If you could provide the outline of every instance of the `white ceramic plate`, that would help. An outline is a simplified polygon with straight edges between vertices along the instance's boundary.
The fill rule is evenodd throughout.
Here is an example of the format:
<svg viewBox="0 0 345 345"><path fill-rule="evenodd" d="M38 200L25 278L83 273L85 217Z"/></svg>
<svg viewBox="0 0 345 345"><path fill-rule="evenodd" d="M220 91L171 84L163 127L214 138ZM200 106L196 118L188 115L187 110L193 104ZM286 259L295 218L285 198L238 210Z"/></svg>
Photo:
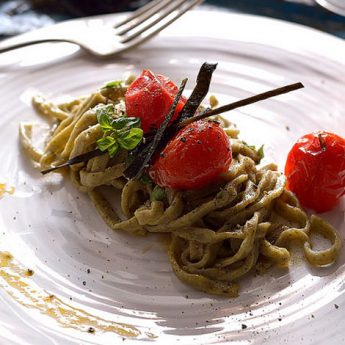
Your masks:
<svg viewBox="0 0 345 345"><path fill-rule="evenodd" d="M340 344L345 342L345 247L336 265L326 269L312 269L301 260L295 260L289 271L273 271L262 277L253 275L242 282L240 297L235 299L217 298L197 292L180 282L173 274L166 256L164 247L156 237L134 238L122 233L114 233L105 226L88 199L56 174L42 177L23 154L18 143L18 122L23 121L42 121L30 107L30 97L39 91L55 99L63 95L77 96L92 92L106 81L118 78L126 71L138 72L144 67L170 76L177 84L183 77L189 77L189 90L193 87L197 71L204 60L219 62L210 91L224 103L300 80L305 84L305 89L235 111L227 115L240 126L245 141L255 144L265 144L266 162L273 160L283 169L287 152L298 137L313 130L322 129L345 135L345 43L328 35L296 25L253 16L197 11L190 13L145 46L116 58L99 61L79 53L75 46L63 44L42 45L12 52L0 57L0 134L1 152L0 177L16 189L13 195L5 195L0 201L0 251L10 251L14 258L10 267L1 259L0 292L0 341L1 345L100 344L136 344L142 342L189 344L225 343L240 344ZM336 210L324 216L344 235L345 229L343 201ZM27 267L35 271L33 276L25 277ZM114 20L116 16L103 16L96 20ZM95 333L89 333L88 328L93 326Z"/></svg>

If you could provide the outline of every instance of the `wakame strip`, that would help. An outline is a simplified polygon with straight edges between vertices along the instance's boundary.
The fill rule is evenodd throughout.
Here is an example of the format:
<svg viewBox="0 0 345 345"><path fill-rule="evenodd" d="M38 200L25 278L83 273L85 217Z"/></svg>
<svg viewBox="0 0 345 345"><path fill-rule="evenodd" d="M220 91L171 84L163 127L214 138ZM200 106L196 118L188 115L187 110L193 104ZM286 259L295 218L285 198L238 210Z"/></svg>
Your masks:
<svg viewBox="0 0 345 345"><path fill-rule="evenodd" d="M185 119L193 117L198 108L203 100L206 96L208 92L211 81L212 75L216 68L218 64L210 64L206 62L201 66L197 78L197 83L190 97L189 97L180 113L180 116L178 122L185 120Z"/></svg>
<svg viewBox="0 0 345 345"><path fill-rule="evenodd" d="M266 92L249 97L226 105L210 110L205 111L199 115L181 121L176 125L181 128L191 123L211 116L218 115L225 112L244 106L258 102L269 98L287 93L293 91L304 88L304 85L300 82L288 85L278 88L270 90Z"/></svg>
<svg viewBox="0 0 345 345"><path fill-rule="evenodd" d="M48 169L41 171L43 175L58 169L61 168L80 163L89 161L91 159L98 156L104 155L107 152L102 152L101 150L97 149L77 156L73 158L60 165L52 167Z"/></svg>

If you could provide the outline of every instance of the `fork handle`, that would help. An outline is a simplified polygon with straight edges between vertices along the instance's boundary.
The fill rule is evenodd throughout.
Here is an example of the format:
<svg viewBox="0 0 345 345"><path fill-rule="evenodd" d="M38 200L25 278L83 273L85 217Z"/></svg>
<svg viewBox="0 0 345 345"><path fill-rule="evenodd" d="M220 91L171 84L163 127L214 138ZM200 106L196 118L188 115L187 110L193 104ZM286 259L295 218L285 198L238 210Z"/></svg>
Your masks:
<svg viewBox="0 0 345 345"><path fill-rule="evenodd" d="M29 32L24 34L20 35L0 41L0 54L8 51L27 46L41 43L52 42L66 42L66 40L56 38L36 37Z"/></svg>

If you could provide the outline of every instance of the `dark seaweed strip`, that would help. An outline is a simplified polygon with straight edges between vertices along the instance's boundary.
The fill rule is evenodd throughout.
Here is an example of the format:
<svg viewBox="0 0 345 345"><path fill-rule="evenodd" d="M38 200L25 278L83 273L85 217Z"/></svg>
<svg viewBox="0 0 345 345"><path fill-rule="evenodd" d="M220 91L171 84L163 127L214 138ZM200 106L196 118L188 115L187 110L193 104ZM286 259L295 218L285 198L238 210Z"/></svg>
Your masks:
<svg viewBox="0 0 345 345"><path fill-rule="evenodd" d="M107 153L106 151L103 152L98 149L95 149L95 150L76 156L75 157L60 165L41 171L42 174L46 174L55 170L65 167L83 162L86 162L95 157L100 156Z"/></svg>
<svg viewBox="0 0 345 345"><path fill-rule="evenodd" d="M178 127L182 128L183 127L191 123L211 116L220 114L240 107L258 102L259 101L267 99L276 96L293 91L299 89L303 88L304 86L301 82L292 84L275 89L266 92L232 103L217 108L209 111L204 112L201 114L184 120L178 123Z"/></svg>
<svg viewBox="0 0 345 345"><path fill-rule="evenodd" d="M183 91L187 82L185 78L182 82L177 94L176 95L170 111L157 131L152 141L147 144L142 150L134 159L124 172L124 175L129 178L133 178L136 179L140 178L145 169L147 168L153 156L159 147L162 139L169 123L175 112L178 103L181 97Z"/></svg>
<svg viewBox="0 0 345 345"><path fill-rule="evenodd" d="M218 64L210 64L205 62L201 67L198 74L197 79L197 83L190 97L189 97L180 113L179 121L182 121L188 118L193 117L198 108L203 100L206 96L208 92L211 81L212 75Z"/></svg>
<svg viewBox="0 0 345 345"><path fill-rule="evenodd" d="M153 142L153 138L150 137L149 140L145 140L145 142L143 142L132 151L130 152L128 157L127 160L127 167L125 171L124 172L124 176L129 177L127 178L132 178L136 175L139 170L145 159L146 155L148 155L152 147Z"/></svg>

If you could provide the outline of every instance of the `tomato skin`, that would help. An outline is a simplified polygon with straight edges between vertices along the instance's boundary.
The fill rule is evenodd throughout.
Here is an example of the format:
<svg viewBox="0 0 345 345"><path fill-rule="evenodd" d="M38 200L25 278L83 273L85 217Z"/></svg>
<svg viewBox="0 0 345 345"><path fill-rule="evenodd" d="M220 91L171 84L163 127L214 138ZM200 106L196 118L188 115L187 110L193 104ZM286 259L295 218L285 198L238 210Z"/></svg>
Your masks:
<svg viewBox="0 0 345 345"><path fill-rule="evenodd" d="M232 160L232 155L230 141L227 135L221 127L216 123L201 120L190 124L179 131L168 143L149 170L149 174L152 180L161 187L167 187L173 189L198 189L218 180L220 174L228 171L230 165Z"/></svg>
<svg viewBox="0 0 345 345"><path fill-rule="evenodd" d="M335 134L323 131L305 135L298 140L289 153L287 159L285 169L285 174L287 178L287 188L296 194L302 206L310 208L318 212L323 212L328 211L335 207L341 198L345 193L345 140Z"/></svg>
<svg viewBox="0 0 345 345"><path fill-rule="evenodd" d="M177 86L168 78L162 75L156 75L148 70L143 70L141 74L129 87L125 95L126 112L129 117L141 117L141 126L145 134L154 128L157 128L161 125L172 106L174 98L178 91ZM186 101L185 97L181 97L171 121L175 120L179 113L182 109Z"/></svg>

